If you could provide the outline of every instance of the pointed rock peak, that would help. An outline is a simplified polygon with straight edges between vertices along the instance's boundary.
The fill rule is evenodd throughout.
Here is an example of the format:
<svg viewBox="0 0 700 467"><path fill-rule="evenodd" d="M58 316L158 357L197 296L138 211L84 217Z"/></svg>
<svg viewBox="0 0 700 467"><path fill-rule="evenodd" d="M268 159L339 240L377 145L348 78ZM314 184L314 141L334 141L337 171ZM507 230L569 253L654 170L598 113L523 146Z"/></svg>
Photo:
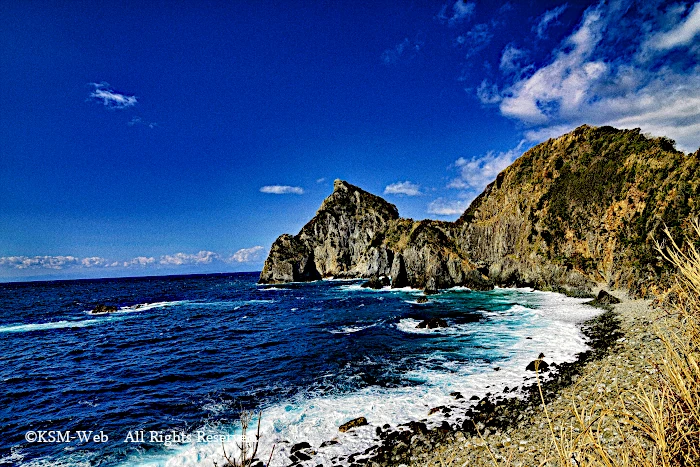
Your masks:
<svg viewBox="0 0 700 467"><path fill-rule="evenodd" d="M383 216L391 219L398 218L398 211L396 206L381 198L343 180L338 179L334 181L334 192L324 200L319 211L327 210L350 205L354 205L365 210L371 210L373 209L381 211Z"/></svg>
<svg viewBox="0 0 700 467"><path fill-rule="evenodd" d="M347 191L351 189L359 189L359 188L353 185L352 185L345 181L340 179L336 179L334 182L334 192L337 191Z"/></svg>

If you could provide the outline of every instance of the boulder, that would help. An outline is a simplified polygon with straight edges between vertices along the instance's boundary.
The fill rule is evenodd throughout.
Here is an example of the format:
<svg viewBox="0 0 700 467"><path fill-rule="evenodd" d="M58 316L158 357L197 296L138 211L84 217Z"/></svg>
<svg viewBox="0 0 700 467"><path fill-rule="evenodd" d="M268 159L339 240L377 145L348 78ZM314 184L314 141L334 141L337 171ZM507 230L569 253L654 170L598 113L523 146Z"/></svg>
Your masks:
<svg viewBox="0 0 700 467"><path fill-rule="evenodd" d="M416 302L420 304L429 302L427 297L423 295L424 296L419 296L416 301Z"/></svg>
<svg viewBox="0 0 700 467"><path fill-rule="evenodd" d="M597 302L604 305L610 305L619 304L620 300L615 297L604 290L601 290L598 295L596 299Z"/></svg>
<svg viewBox="0 0 700 467"><path fill-rule="evenodd" d="M439 328L448 327L447 323L444 319L440 318L431 318L421 321L415 328L424 329L422 328L432 329Z"/></svg>
<svg viewBox="0 0 700 467"><path fill-rule="evenodd" d="M545 372L549 370L549 365L543 359L545 355L541 352L537 359L532 361L527 365L526 370L529 371L534 371Z"/></svg>
<svg viewBox="0 0 700 467"><path fill-rule="evenodd" d="M294 444L291 448L290 453L293 454L302 449L306 449L311 448L311 445L307 442L299 442L301 443Z"/></svg>
<svg viewBox="0 0 700 467"><path fill-rule="evenodd" d="M362 284L361 287L366 288L379 289L390 286L391 282L389 278L385 276L381 277L375 277L371 278L367 281Z"/></svg>
<svg viewBox="0 0 700 467"><path fill-rule="evenodd" d="M368 425L368 423L365 417L359 417L357 418L349 421L339 427L339 431L342 432L347 432L347 431L356 427L361 426Z"/></svg>
<svg viewBox="0 0 700 467"><path fill-rule="evenodd" d="M99 304L89 313L94 314L103 314L112 313L118 311L118 308L115 306L107 305L103 304Z"/></svg>

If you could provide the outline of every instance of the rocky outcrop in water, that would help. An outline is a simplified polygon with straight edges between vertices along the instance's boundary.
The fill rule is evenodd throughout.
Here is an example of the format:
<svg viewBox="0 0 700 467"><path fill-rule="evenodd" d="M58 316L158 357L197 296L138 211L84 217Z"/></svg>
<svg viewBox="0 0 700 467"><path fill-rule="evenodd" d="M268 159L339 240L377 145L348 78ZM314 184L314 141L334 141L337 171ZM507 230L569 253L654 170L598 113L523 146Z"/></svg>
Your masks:
<svg viewBox="0 0 700 467"><path fill-rule="evenodd" d="M98 304L94 309L90 311L90 314L105 314L117 312L118 310L117 306L108 305L102 304Z"/></svg>
<svg viewBox="0 0 700 467"><path fill-rule="evenodd" d="M260 278L261 283L314 280L323 277L390 278L392 287L417 287L429 293L458 284L479 290L492 288L494 284L510 286L527 286L585 296L594 282L606 282L611 288L626 288L633 296L650 296L674 274L656 254L654 240L663 239L664 224L679 239L691 218L699 214L700 150L690 155L676 150L671 139L646 137L637 130L619 130L609 127L583 126L565 135L533 147L497 176L456 222L422 221L400 218L395 206L346 182L337 180L333 191L310 222L296 236L282 235L273 245Z"/></svg>

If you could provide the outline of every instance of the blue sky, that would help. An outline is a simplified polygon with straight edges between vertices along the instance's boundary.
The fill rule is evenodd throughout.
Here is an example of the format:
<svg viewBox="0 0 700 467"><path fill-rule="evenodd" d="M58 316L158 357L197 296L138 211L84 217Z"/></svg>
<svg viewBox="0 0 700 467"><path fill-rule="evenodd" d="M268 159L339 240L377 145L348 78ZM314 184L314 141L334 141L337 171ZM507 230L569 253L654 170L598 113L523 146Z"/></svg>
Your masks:
<svg viewBox="0 0 700 467"><path fill-rule="evenodd" d="M585 123L631 128L676 139L678 148L690 153L700 147L700 3L611 1L445 2L205 2L56 2L8 0L0 5L0 280L94 277L259 270L271 243L283 232L296 233L314 214L338 177L393 201L404 217L455 219L494 176L529 147Z"/></svg>

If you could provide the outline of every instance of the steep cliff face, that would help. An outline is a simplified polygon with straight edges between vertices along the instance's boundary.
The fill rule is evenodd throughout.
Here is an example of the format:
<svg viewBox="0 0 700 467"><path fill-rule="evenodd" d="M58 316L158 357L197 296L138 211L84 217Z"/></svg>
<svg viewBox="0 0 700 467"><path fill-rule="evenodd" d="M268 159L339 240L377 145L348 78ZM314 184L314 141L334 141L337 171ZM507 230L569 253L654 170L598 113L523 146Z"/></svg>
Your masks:
<svg viewBox="0 0 700 467"><path fill-rule="evenodd" d="M661 230L665 224L679 237L690 218L700 213L700 200L698 196L700 151L690 155L675 150L672 141L665 138L647 138L635 130L583 126L570 133L532 148L499 175L456 222L420 221L399 218L395 206L346 182L336 181L333 193L324 202L315 217L295 236L283 235L274 243L260 278L260 282L279 282L316 279L320 277L390 277L394 287L411 286L431 291L460 284L479 289L490 288L493 284L534 286L541 289L588 288L593 282L604 281L615 287L622 287L641 297L653 294L658 284L668 280L671 272L655 253L653 240L662 238Z"/></svg>
<svg viewBox="0 0 700 467"><path fill-rule="evenodd" d="M392 258L385 257L386 252L371 248L371 242L377 233L386 230L389 222L398 218L398 211L395 206L378 197L348 183L340 180L335 180L333 193L324 201L314 217L296 236L282 235L274 242L261 274L260 283L268 283L311 280L332 276L339 277L362 277L384 272L391 263Z"/></svg>
<svg viewBox="0 0 700 467"><path fill-rule="evenodd" d="M582 126L570 133L532 148L501 173L472 204L457 222L459 229L457 244L474 261L487 265L490 277L498 283L528 285L543 288L564 284L581 286L591 281L603 281L614 287L626 288L635 295L651 296L659 284L667 281L670 271L654 250L654 240L663 240L662 228L666 224L679 238L690 217L700 212L698 193L699 153L687 155L674 149L672 141L665 138L646 138L637 130L619 130L609 127L597 128Z"/></svg>

